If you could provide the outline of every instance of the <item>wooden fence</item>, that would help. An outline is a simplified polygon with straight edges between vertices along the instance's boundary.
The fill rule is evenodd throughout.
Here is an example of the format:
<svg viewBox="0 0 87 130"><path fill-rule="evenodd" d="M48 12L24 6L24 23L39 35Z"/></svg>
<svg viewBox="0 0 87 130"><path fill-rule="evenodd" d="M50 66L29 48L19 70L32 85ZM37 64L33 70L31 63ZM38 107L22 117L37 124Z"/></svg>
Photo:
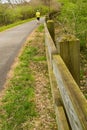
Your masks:
<svg viewBox="0 0 87 130"><path fill-rule="evenodd" d="M51 87L53 98L55 110L57 123L58 125L58 130L87 130L87 101L84 96L80 90L80 89L76 82L70 72L65 63L63 59L59 53L57 46L56 47L51 37L47 27L46 24L44 24L45 28L45 40L46 52L48 64L49 75L50 79ZM75 44L75 40L74 43L72 40L72 44ZM75 58L77 58L78 54L77 53ZM80 60L76 59L77 62L80 62L78 61ZM78 67L77 70L78 74L79 73L78 71ZM78 46L77 44L76 46ZM75 47L74 49L76 49ZM66 44L65 45L66 47Z"/></svg>

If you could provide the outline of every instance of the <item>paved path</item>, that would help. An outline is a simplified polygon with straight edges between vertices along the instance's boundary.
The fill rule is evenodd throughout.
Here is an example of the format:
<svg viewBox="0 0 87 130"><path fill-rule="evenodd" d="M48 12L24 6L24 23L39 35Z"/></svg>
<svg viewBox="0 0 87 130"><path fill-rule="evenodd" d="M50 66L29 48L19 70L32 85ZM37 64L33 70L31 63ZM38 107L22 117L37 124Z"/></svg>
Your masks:
<svg viewBox="0 0 87 130"><path fill-rule="evenodd" d="M38 25L36 22L36 20L26 23L23 24L15 27L6 31L2 32L0 32L0 90L4 89L3 88L3 86L6 80L6 76L8 72L9 71L11 66L14 61L14 60L18 53L21 47L26 39L29 35ZM41 22L44 22L44 20L42 17Z"/></svg>

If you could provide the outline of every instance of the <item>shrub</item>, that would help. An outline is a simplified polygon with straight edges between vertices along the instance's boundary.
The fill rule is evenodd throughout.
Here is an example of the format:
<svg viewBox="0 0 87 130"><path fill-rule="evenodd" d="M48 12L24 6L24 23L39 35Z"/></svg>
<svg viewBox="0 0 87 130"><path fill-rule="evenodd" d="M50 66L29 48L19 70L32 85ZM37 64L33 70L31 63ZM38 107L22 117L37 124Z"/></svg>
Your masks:
<svg viewBox="0 0 87 130"><path fill-rule="evenodd" d="M66 32L72 33L78 37L80 39L81 47L85 47L87 40L86 42L87 38L87 2L83 0L78 0L74 1L76 0L71 0L71 2L68 0L60 0L63 4L62 3L63 7L62 5L61 15L59 17L58 15L58 20L63 24L63 28L65 26L67 28Z"/></svg>

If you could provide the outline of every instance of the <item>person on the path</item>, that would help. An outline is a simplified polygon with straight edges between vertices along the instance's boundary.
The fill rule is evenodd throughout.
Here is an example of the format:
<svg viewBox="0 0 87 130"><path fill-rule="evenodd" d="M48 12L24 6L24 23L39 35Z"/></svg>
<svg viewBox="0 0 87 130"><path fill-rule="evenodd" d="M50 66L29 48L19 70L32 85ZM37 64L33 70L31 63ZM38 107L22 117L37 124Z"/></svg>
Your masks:
<svg viewBox="0 0 87 130"><path fill-rule="evenodd" d="M40 18L40 11L38 10L37 9L36 16L38 22L39 24Z"/></svg>

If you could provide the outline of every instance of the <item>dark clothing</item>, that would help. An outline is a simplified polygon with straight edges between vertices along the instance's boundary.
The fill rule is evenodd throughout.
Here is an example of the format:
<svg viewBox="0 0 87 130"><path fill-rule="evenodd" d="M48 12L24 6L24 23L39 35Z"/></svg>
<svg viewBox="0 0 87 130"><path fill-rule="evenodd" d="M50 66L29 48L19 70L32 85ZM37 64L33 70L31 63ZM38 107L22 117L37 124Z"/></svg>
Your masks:
<svg viewBox="0 0 87 130"><path fill-rule="evenodd" d="M40 19L40 17L37 17L38 22Z"/></svg>

